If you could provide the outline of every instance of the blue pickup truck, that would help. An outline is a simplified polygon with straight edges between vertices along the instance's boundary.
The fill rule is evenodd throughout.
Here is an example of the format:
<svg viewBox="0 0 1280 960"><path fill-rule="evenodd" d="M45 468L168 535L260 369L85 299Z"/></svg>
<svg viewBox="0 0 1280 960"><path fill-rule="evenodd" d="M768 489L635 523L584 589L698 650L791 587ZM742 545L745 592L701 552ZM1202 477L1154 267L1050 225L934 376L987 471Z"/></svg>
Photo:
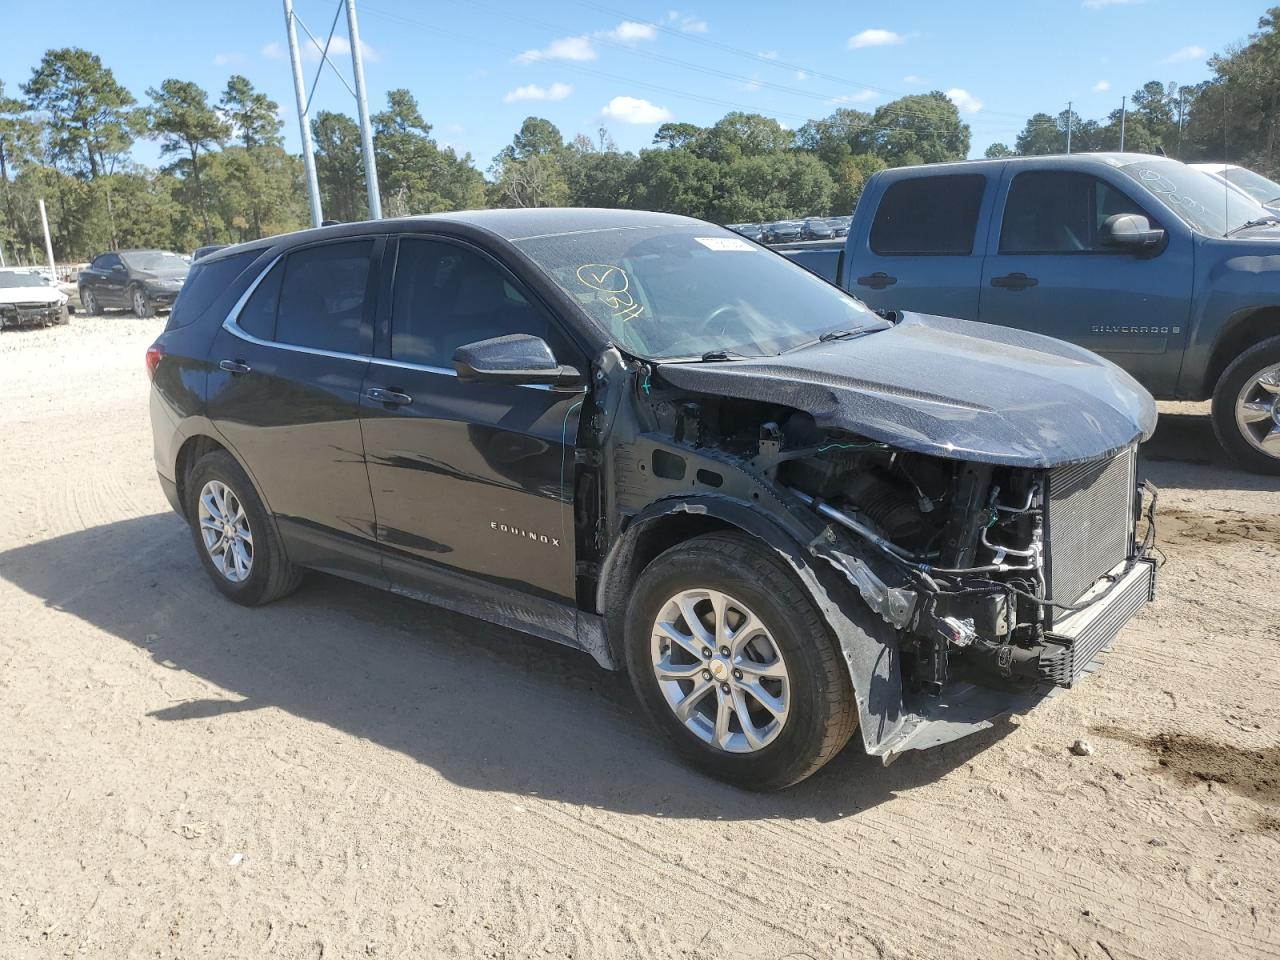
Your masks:
<svg viewBox="0 0 1280 960"><path fill-rule="evenodd" d="M1246 196L1179 162L1149 155L1102 153L949 163L885 170L870 178L856 207L847 240L793 245L780 251L879 310L907 311L961 318L1048 334L1084 346L1123 367L1159 399L1213 400L1213 422L1222 446L1243 465L1262 472L1280 473L1280 217Z"/></svg>

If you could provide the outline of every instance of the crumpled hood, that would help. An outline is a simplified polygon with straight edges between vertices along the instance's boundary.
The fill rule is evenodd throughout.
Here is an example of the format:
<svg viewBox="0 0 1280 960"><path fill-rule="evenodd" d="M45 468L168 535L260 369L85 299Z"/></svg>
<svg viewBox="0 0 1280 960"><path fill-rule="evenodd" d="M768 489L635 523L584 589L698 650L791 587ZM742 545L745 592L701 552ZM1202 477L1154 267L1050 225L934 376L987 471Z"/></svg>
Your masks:
<svg viewBox="0 0 1280 960"><path fill-rule="evenodd" d="M65 296L58 289L42 285L34 285L29 287L0 287L0 303L12 304L17 303L61 303Z"/></svg>
<svg viewBox="0 0 1280 960"><path fill-rule="evenodd" d="M792 406L812 414L820 427L846 430L914 452L956 459L1031 468L1045 468L1104 457L1151 436L1157 419L1153 397L1123 370L1093 353L1069 343L1015 329L921 314L906 314L894 327L855 339L819 344L776 357L705 363L661 364L659 374L679 389Z"/></svg>

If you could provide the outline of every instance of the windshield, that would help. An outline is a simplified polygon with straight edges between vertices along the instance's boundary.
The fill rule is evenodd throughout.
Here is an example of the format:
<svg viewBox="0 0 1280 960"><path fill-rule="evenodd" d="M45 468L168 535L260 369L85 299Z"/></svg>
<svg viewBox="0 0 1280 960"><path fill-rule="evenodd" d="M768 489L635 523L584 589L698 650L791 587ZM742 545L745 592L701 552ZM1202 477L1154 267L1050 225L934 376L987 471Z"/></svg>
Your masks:
<svg viewBox="0 0 1280 960"><path fill-rule="evenodd" d="M1271 215L1260 204L1207 174L1175 161L1154 158L1123 166L1119 169L1159 197L1184 221L1200 232L1219 237L1249 221Z"/></svg>
<svg viewBox="0 0 1280 960"><path fill-rule="evenodd" d="M184 257L175 253L163 251L134 251L121 256L132 269L150 271L185 272L190 266Z"/></svg>
<svg viewBox="0 0 1280 960"><path fill-rule="evenodd" d="M38 274L10 272L0 272L0 288L23 288L52 286L46 278Z"/></svg>
<svg viewBox="0 0 1280 960"><path fill-rule="evenodd" d="M647 227L607 228L513 241L543 270L620 346L636 355L654 360L698 358L715 353L756 357L775 355L833 331L865 332L888 324L852 297L781 256L721 228L707 224L663 225Z"/></svg>
<svg viewBox="0 0 1280 960"><path fill-rule="evenodd" d="M1255 199L1264 204L1271 204L1280 203L1280 184L1250 170L1239 167L1229 167L1221 175L1234 185L1242 189Z"/></svg>

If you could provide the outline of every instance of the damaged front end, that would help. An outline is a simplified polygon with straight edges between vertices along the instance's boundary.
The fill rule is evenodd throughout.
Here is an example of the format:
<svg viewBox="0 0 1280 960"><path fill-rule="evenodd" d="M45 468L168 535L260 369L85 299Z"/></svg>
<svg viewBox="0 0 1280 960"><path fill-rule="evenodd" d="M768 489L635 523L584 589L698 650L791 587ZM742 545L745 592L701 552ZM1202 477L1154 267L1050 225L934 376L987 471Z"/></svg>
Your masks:
<svg viewBox="0 0 1280 960"><path fill-rule="evenodd" d="M818 421L813 412L761 399L696 393L673 386L667 370L641 365L632 382L633 402L611 407L618 413L601 463L613 474L611 503L602 513L615 518L612 531L595 543L617 542L662 514L683 511L716 515L766 540L787 559L821 607L849 665L865 748L886 761L906 750L926 748L974 733L1004 714L1024 711L1090 672L1126 622L1154 595L1154 487L1137 483L1136 444L1149 426L1118 444L1106 436L1102 454L1059 465L945 457ZM610 606L602 590L600 610Z"/></svg>

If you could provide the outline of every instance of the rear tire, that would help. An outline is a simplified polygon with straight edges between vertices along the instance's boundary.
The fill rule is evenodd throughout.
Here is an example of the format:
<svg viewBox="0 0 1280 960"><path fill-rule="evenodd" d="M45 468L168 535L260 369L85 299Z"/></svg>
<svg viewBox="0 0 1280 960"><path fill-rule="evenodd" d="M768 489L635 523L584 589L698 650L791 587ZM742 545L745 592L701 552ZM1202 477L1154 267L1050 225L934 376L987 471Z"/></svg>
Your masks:
<svg viewBox="0 0 1280 960"><path fill-rule="evenodd" d="M768 791L786 788L813 774L844 747L857 727L857 710L847 666L824 618L797 577L773 551L745 533L729 532L700 536L667 550L644 568L628 603L625 633L626 660L632 684L646 713L686 761L709 775L749 790ZM714 650L710 659L701 660L678 642L667 644L672 611L703 591L730 611L731 640L721 641L712 600L699 601L694 609L705 634L690 626L682 614L675 624L698 647L700 635L728 649L745 630L748 615L761 625L760 641L746 639L746 649L761 641L769 653L746 660ZM749 705L747 720L734 713L722 728L717 719L721 703ZM753 679L753 673L764 675L769 664L783 680ZM771 734L754 717L770 725L779 718L779 706L785 718ZM767 694L758 700L750 692L752 682ZM670 670L690 674L686 679L670 680ZM725 729L724 746L716 742ZM676 715L685 703L685 718ZM705 683L711 688L695 697Z"/></svg>
<svg viewBox="0 0 1280 960"><path fill-rule="evenodd" d="M186 511L197 553L213 583L229 599L246 606L257 606L276 600L294 591L302 580L302 572L289 562L276 526L245 472L229 453L217 449L205 455L193 467L186 484Z"/></svg>
<svg viewBox="0 0 1280 960"><path fill-rule="evenodd" d="M1223 448L1242 467L1259 473L1280 475L1280 337L1274 337L1255 345L1242 353L1228 366L1219 379L1213 395L1212 418L1215 432Z"/></svg>

